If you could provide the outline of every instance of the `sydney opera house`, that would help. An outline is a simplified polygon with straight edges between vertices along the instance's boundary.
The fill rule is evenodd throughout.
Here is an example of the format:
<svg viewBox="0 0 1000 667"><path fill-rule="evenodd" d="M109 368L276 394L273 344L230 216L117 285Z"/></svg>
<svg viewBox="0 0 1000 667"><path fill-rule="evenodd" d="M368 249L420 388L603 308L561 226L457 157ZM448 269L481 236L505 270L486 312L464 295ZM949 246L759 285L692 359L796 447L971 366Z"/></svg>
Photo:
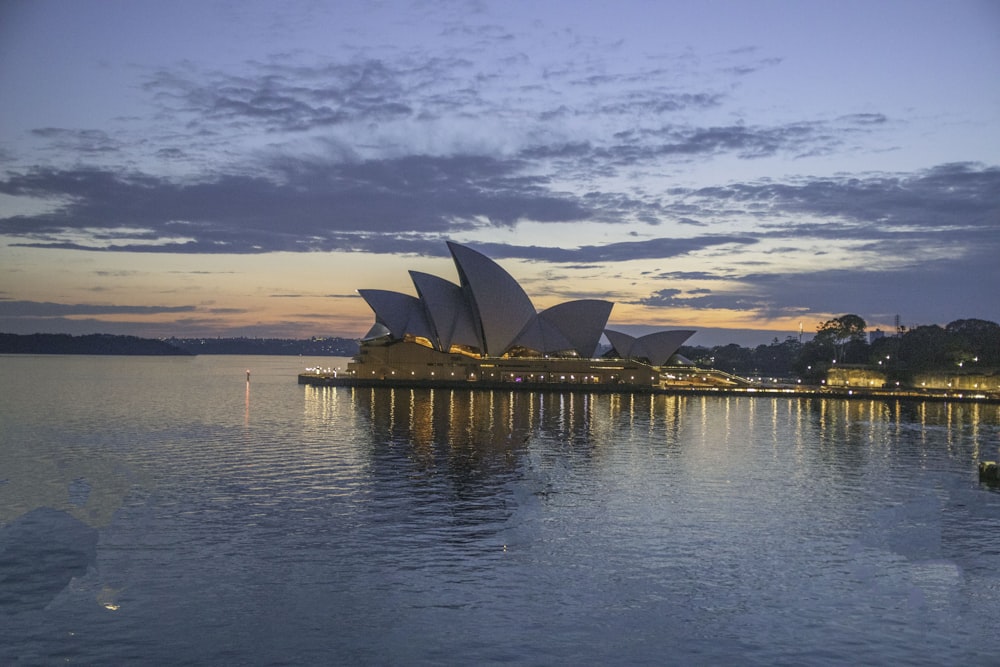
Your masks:
<svg viewBox="0 0 1000 667"><path fill-rule="evenodd" d="M347 376L339 379L353 384L408 383L446 385L521 383L525 386L564 384L616 387L655 387L676 376L677 368L666 366L681 345L695 332L691 330L664 331L638 337L605 328L614 303L593 299L567 301L538 312L523 289L510 274L486 256L461 244L447 243L457 270L458 283L427 273L409 271L416 295L377 289L358 290L375 314L375 323L361 341L359 355L348 365ZM602 334L608 339L612 349L598 357Z"/></svg>

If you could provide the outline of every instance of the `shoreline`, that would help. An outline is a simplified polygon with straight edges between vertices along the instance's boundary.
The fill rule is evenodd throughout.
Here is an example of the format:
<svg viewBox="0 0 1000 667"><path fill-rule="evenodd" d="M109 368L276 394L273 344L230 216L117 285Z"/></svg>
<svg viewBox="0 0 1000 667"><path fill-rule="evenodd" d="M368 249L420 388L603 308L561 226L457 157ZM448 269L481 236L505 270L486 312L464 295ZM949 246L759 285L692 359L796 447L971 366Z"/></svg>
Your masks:
<svg viewBox="0 0 1000 667"><path fill-rule="evenodd" d="M614 394L629 394L763 397L860 399L867 400L877 399L916 402L944 402L1000 404L1000 393L952 392L932 390L896 390L865 388L818 387L810 388L787 386L763 387L693 387L671 386L665 387L635 384L609 384L560 382L556 383L498 381L432 380L398 380L366 379L314 373L300 373L297 384L322 387L476 390L497 391Z"/></svg>

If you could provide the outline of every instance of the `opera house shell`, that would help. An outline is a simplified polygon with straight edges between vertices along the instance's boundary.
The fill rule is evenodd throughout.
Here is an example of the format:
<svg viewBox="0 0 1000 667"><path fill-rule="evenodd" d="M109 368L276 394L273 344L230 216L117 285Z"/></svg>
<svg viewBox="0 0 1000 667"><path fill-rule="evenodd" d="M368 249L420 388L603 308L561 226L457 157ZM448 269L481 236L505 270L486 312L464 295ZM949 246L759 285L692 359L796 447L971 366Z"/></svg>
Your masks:
<svg viewBox="0 0 1000 667"><path fill-rule="evenodd" d="M358 290L375 314L375 323L362 340L359 356L347 367L351 377L378 380L453 382L523 382L532 384L558 382L601 384L656 384L660 370L694 330L665 331L639 337L605 329L614 303L595 299L567 301L538 312L518 282L492 259L464 245L447 242L459 276L457 283L426 273L409 271L417 295L377 289ZM613 348L599 359L595 358L603 333Z"/></svg>

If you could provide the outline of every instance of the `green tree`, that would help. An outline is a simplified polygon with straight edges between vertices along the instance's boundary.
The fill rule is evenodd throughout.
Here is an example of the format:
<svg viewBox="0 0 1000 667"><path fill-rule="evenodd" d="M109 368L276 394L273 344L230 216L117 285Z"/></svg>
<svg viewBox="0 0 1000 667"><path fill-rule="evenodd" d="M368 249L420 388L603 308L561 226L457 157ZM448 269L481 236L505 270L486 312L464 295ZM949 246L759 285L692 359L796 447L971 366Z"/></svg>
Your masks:
<svg viewBox="0 0 1000 667"><path fill-rule="evenodd" d="M953 365L957 350L954 337L950 335L945 329L937 325L923 325L911 329L900 339L899 350L899 357L906 365L909 370L932 370L948 368Z"/></svg>
<svg viewBox="0 0 1000 667"><path fill-rule="evenodd" d="M965 364L969 362L976 363L981 367L992 367L1000 365L1000 325L990 321L975 319L962 319L949 323L944 329L952 338L952 342L954 346L955 362Z"/></svg>
<svg viewBox="0 0 1000 667"><path fill-rule="evenodd" d="M713 367L728 372L740 375L747 375L752 373L754 369L753 360L753 354L751 350L733 343L723 346L717 346L712 349L712 355L714 359Z"/></svg>
<svg viewBox="0 0 1000 667"><path fill-rule="evenodd" d="M827 372L836 353L833 344L829 338L815 338L803 344L798 357L794 365L794 369L803 380L810 382L817 383L826 377Z"/></svg>
<svg viewBox="0 0 1000 667"><path fill-rule="evenodd" d="M862 361L867 354L867 349L863 349L865 345L865 335L866 323L864 319L854 314L846 314L839 317L826 321L818 327L814 341L819 345L832 347L834 354L833 359L839 362L849 361L844 354L850 349L852 360L863 353Z"/></svg>
<svg viewBox="0 0 1000 667"><path fill-rule="evenodd" d="M776 337L770 345L759 345L753 351L753 360L754 366L760 374L783 377L789 375L795 368L795 364L801 353L802 344L794 337L790 336L783 342L779 342Z"/></svg>

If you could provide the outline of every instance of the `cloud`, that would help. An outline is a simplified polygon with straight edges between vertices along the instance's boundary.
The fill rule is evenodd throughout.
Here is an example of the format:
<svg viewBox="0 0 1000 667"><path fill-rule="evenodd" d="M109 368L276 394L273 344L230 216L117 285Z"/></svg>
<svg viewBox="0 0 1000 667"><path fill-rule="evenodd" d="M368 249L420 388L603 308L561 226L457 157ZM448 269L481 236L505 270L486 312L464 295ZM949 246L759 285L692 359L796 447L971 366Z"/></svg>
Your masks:
<svg viewBox="0 0 1000 667"><path fill-rule="evenodd" d="M614 50L605 43L594 47L608 52L599 56L589 49L585 65L578 65L571 55L586 48L576 43L567 50L565 66L544 65L527 58L504 38L491 38L491 47L503 50L488 61L479 58L475 50L460 57L437 53L386 53L381 56L305 63L278 57L244 63L237 71L206 71L189 64L150 72L142 87L158 108L158 116L183 129L173 132L171 142L156 154L169 160L196 159L198 143L217 147L222 135L236 140L261 134L278 142L301 138L331 142L350 152L377 159L417 153L449 155L490 144L494 157L501 151L528 159L574 160L563 168L582 168L581 160L600 160L607 166L624 166L671 158L705 157L730 152L748 160L783 153L802 155L830 152L847 136L873 126L878 114L847 115L833 122L796 122L772 127L746 124L701 127L682 124L681 118L721 108L727 100L732 82L748 72L774 63L769 59L752 61L751 70L726 72L724 80L701 84L702 90L677 91L676 69L657 67L620 70L596 64ZM502 74L497 72L497 59L508 64ZM542 74L544 83L523 83Z"/></svg>
<svg viewBox="0 0 1000 667"><path fill-rule="evenodd" d="M726 292L714 293L709 290L695 290L696 296L682 296L682 289L666 288L654 292L649 296L629 303L653 307L662 307L692 310L723 309L741 311L751 311L763 314L767 312L772 316L780 313L774 313L769 300L758 295ZM788 314L784 312L779 314Z"/></svg>
<svg viewBox="0 0 1000 667"><path fill-rule="evenodd" d="M156 151L155 155L157 159L166 160L185 160L189 155L184 151L175 147L170 148L163 148Z"/></svg>
<svg viewBox="0 0 1000 667"><path fill-rule="evenodd" d="M157 157L157 166L181 169L211 155L242 155L229 144L274 138L270 148L251 152L204 172L168 175L98 165L97 154L126 150L124 141L104 131L44 127L31 134L82 160L68 167L35 166L8 173L0 183L0 194L48 203L48 211L0 217L0 232L29 247L78 250L202 254L329 250L440 253L429 246L442 238L491 226L513 227L522 221L676 224L709 228L722 214L796 213L803 200L819 204L823 183L741 184L681 193L643 192L620 186L580 193L554 183L599 183L633 169L658 170L667 164L728 154L743 159L831 152L846 134L887 122L882 114L844 115L831 123L815 121L770 126L746 124L696 126L677 122L678 113L716 109L726 100L726 86L681 93L669 82L673 69L654 67L619 72L591 63L546 69L545 84L526 94L517 75L500 76L472 54L465 57L392 52L384 56L302 63L277 55L227 71L201 69L189 64L155 70L142 85L169 129L134 141L132 148ZM627 251L637 256L674 256L658 241L651 241L644 252L638 244L573 250L578 262L609 261ZM507 33L476 29L477 36L509 51L510 67L539 68L539 64L520 58ZM751 59L753 69L776 64L751 52L726 56ZM416 136L434 136L433 150L420 150L412 140ZM587 121L566 127L567 119L576 114Z"/></svg>
<svg viewBox="0 0 1000 667"><path fill-rule="evenodd" d="M54 211L31 216L15 215L0 219L0 233L28 239L22 246L143 252L246 253L367 248L366 238L390 234L443 234L484 225L512 225L523 218L547 223L588 219L591 209L575 198L547 190L545 178L520 175L518 162L478 156L435 157L412 156L397 159L343 164L304 163L275 165L276 174L270 178L228 174L209 181L182 183L147 175L92 168L63 170L49 168L11 175L0 183L0 193L68 202Z"/></svg>
<svg viewBox="0 0 1000 667"><path fill-rule="evenodd" d="M677 223L688 225L702 227L708 226L707 223L692 219L687 217L682 216L675 219Z"/></svg>
<svg viewBox="0 0 1000 667"><path fill-rule="evenodd" d="M268 132L300 132L355 123L368 124L409 119L419 114L434 115L453 109L460 103L466 106L478 102L466 87L455 97L426 93L468 79L469 60L433 56L423 60L401 57L396 59L374 58L322 62L310 65L285 63L277 59L247 63L245 73L215 71L203 72L190 67L159 70L149 75L143 86L161 108L161 113L186 117L192 129L206 129L220 126L245 131L247 122Z"/></svg>
<svg viewBox="0 0 1000 667"><path fill-rule="evenodd" d="M888 117L880 113L857 113L839 117L839 120L849 123L863 126L874 125L881 125L888 122Z"/></svg>
<svg viewBox="0 0 1000 667"><path fill-rule="evenodd" d="M921 313L939 324L972 315L995 320L1000 318L995 290L1000 274L996 258L1000 255L1000 235L996 234L1000 213L1000 167L955 162L908 174L881 174L815 179L800 178L788 183L740 183L694 191L684 199L702 209L701 216L711 219L714 211L745 211L761 220L754 237L766 244L765 254L785 255L808 250L814 242L838 249L836 258L826 251L816 251L817 263L789 271L755 261L730 262L720 271L660 273L663 281L726 280L726 288L705 294L664 287L637 302L647 306L692 309L732 309L750 312L760 317L787 317L806 312L854 313L886 323L899 314L907 321L908 314Z"/></svg>
<svg viewBox="0 0 1000 667"><path fill-rule="evenodd" d="M809 270L720 275L696 272L676 272L660 274L658 278L667 281L700 280L725 280L727 284L724 290L665 288L656 290L646 297L628 302L646 306L693 310L727 309L748 312L762 318L798 317L808 313L859 314L874 321L890 322L897 313L912 324L945 323L975 314L980 317L997 321L1000 317L995 291L996 280L999 276L996 260L997 244L994 240L965 250L960 270L956 270L954 261L948 258L914 257L899 265L877 265L852 269L815 267ZM914 313L934 313L931 321L911 322Z"/></svg>
<svg viewBox="0 0 1000 667"><path fill-rule="evenodd" d="M85 250L219 254L330 250L433 256L446 255L443 239L495 226L512 227L524 219L548 224L590 220L615 225L635 218L657 226L674 220L679 230L695 218L706 231L734 217L757 219L756 230L741 234L707 233L692 237L671 235L666 227L656 238L620 240L601 245L550 247L496 243L476 246L490 256L577 265L677 257L714 247L753 246L768 240L762 252L793 252L817 241L853 242L853 250L884 257L885 268L912 266L918 257L945 256L970 266L977 249L1000 251L995 222L1000 219L1000 168L971 164L947 164L912 173L734 183L710 188L679 189L642 197L612 192L571 193L555 191L546 177L527 174L528 161L472 155L447 157L417 156L346 163L272 160L269 176L227 174L207 181L179 182L146 174L100 169L36 169L0 179L0 193L64 203L59 208L34 215L13 215L0 219L0 233L19 240L14 245ZM731 262L706 274L740 280L740 273ZM995 270L984 264L975 268L995 276Z"/></svg>
<svg viewBox="0 0 1000 667"><path fill-rule="evenodd" d="M172 270L165 272L169 274L188 275L218 275L233 274L237 272L228 270L223 271L215 270Z"/></svg>
<svg viewBox="0 0 1000 667"><path fill-rule="evenodd" d="M338 9L336 28L319 42L305 38L324 24L313 12L267 11L254 40L223 52L162 49L113 72L78 68L77 83L103 100L61 107L61 116L21 114L0 151L0 239L9 246L122 253L239 254L327 251L444 257L446 238L468 243L495 258L531 261L553 291L562 277L610 276L626 298L651 308L734 309L764 313L796 313L803 303L834 312L853 300L878 312L919 303L954 305L973 293L982 303L968 312L996 309L997 300L981 286L999 282L1000 167L961 161L913 171L884 171L985 154L961 132L982 120L974 104L942 124L939 107L915 109L902 78L874 98L854 74L843 81L811 77L811 63L778 36L760 47L725 44L684 48L657 31L588 24L598 13L586 11L555 29L548 14L530 22L489 8L431 2L391 9L391 26L374 10L355 16ZM55 320L62 307L76 323L89 316L67 304L16 306ZM81 264L90 276L120 277L92 255ZM66 253L11 252L16 261L56 261ZM242 10L231 16L224 29L249 25ZM211 314L202 303L198 315L177 326L203 326L194 318ZM867 101L837 87L849 80ZM59 80L44 76L32 95ZM66 96L63 84L47 93Z"/></svg>
<svg viewBox="0 0 1000 667"><path fill-rule="evenodd" d="M907 231L933 232L937 238L945 230L959 231L995 227L1000 217L1000 167L966 163L951 163L908 174L882 174L828 178L800 178L793 182L740 183L699 189L691 192L690 200L704 204L706 211L726 207L760 211L764 214L800 215L805 214L841 224L835 226L814 222L796 223L798 232L840 238L851 233L867 238L877 238ZM775 223L774 227L788 227L783 223Z"/></svg>
<svg viewBox="0 0 1000 667"><path fill-rule="evenodd" d="M617 163L630 164L651 161L664 157L707 156L729 153L743 159L752 159L772 156L782 152L797 155L813 154L830 152L842 143L842 137L825 124L818 122L797 122L772 127L739 125L700 127L682 127L667 125L657 129L631 130L617 133L615 137L620 143L598 152L600 156Z"/></svg>
<svg viewBox="0 0 1000 667"><path fill-rule="evenodd" d="M556 263L583 263L587 264L669 258L692 253L715 246L730 245L745 245L757 243L756 239L745 235L707 235L693 238L658 238L639 241L627 241L612 243L600 246L584 246L576 248L559 248L535 246L518 246L502 244L473 244L472 247L495 259L509 258Z"/></svg>
<svg viewBox="0 0 1000 667"><path fill-rule="evenodd" d="M140 271L130 270L95 270L93 274L103 277L115 277L113 278L134 276L140 274Z"/></svg>
<svg viewBox="0 0 1000 667"><path fill-rule="evenodd" d="M45 141L49 150L59 152L68 152L88 157L104 154L114 154L122 150L123 146L122 142L109 136L105 131L92 129L72 129L51 127L32 129L32 135Z"/></svg>
<svg viewBox="0 0 1000 667"><path fill-rule="evenodd" d="M88 315L154 314L191 312L197 309L193 306L125 306L82 304L67 304L18 300L0 300L0 317L15 318L63 317L67 316Z"/></svg>
<svg viewBox="0 0 1000 667"><path fill-rule="evenodd" d="M995 286L1000 275L996 261L997 245L993 244L967 250L961 262L957 264L951 259L915 258L903 266L888 268L873 266L863 270L835 268L819 269L811 272L752 274L741 277L739 283L748 295L766 295L766 304L759 309L762 314L773 315L795 306L807 306L814 311L840 314L859 313L867 317L879 317L886 323L897 313L912 324L946 323L956 319L973 316L1000 322L1000 303L997 299ZM913 313L934 313L932 321L912 322Z"/></svg>
<svg viewBox="0 0 1000 667"><path fill-rule="evenodd" d="M673 271L656 274L658 279L667 280L716 280L726 278L728 271L712 272L714 271Z"/></svg>

